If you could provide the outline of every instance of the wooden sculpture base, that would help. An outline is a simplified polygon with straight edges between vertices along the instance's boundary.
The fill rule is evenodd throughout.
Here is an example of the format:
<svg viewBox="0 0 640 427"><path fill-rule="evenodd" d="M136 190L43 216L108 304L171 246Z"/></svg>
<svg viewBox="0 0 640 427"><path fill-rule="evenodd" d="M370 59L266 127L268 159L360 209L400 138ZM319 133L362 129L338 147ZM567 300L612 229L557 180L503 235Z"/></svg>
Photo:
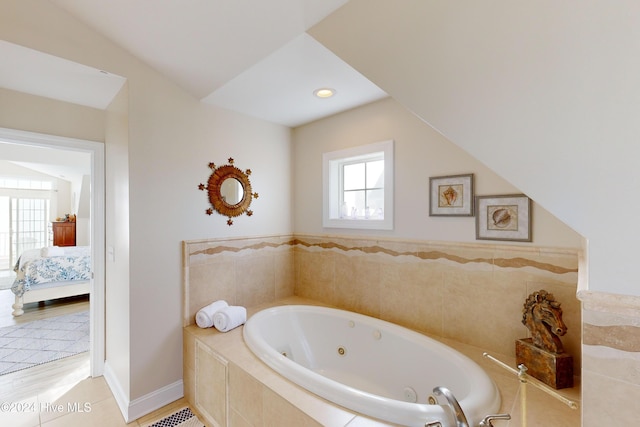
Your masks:
<svg viewBox="0 0 640 427"><path fill-rule="evenodd" d="M546 351L535 346L530 338L516 340L516 365L524 364L527 368L527 374L556 389L573 387L573 360L572 356L566 353L556 354Z"/></svg>

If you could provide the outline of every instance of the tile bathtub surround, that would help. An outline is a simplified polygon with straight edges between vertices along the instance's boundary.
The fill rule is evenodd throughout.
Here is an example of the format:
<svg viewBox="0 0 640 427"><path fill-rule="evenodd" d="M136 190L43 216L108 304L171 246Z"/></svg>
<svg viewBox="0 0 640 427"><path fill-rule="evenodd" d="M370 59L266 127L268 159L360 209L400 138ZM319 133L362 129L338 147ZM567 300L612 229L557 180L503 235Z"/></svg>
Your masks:
<svg viewBox="0 0 640 427"><path fill-rule="evenodd" d="M199 309L216 300L225 300L231 305L250 307L293 295L295 279L293 253L293 236L271 236L259 238L215 239L183 242L183 272L184 312L183 326L195 324L194 316Z"/></svg>
<svg viewBox="0 0 640 427"><path fill-rule="evenodd" d="M579 375L581 362L581 321L580 304L576 296L578 273L578 252L573 250L478 244L449 244L425 242L335 237L297 236L295 242L295 295L386 320L429 334L511 355L515 355L515 340L529 336L528 331L521 321L524 301L531 292L541 289L551 292L562 305L564 319L569 332L562 339L565 349L574 359L574 372Z"/></svg>
<svg viewBox="0 0 640 427"><path fill-rule="evenodd" d="M228 368L227 378L220 376L218 381L227 382L228 411L228 426L283 427L354 426L361 427L388 427L392 425L368 418L326 401L301 388L280 376L255 357L244 343L241 328L225 334L212 330L203 330L192 325L184 329L185 393L190 403L194 403L194 388L200 369L195 362L197 349L205 347L219 359L225 361ZM443 339L442 341L476 361L493 378L500 390L502 398L501 412L511 413L514 419L507 425L520 425L518 379L482 356L484 349L459 343L452 340ZM580 412L572 410L540 391L531 387L527 390L528 402L528 419L531 425L557 425L576 427L580 425ZM252 308L249 315L271 305L292 304L318 304L314 301L295 297ZM579 401L579 386L561 391L566 397ZM510 365L514 362L508 356L493 354ZM224 388L224 383L212 387ZM208 382L214 377L208 376Z"/></svg>
<svg viewBox="0 0 640 427"><path fill-rule="evenodd" d="M637 403L640 399L640 297L626 296L581 291L577 294L582 301L583 309L583 393L589 404L583 408L584 426L609 425L613 419L616 425L636 425L638 414Z"/></svg>
<svg viewBox="0 0 640 427"><path fill-rule="evenodd" d="M212 301L223 298L233 305L255 306L294 295L390 321L429 334L511 355L515 355L515 340L528 337L528 329L521 323L523 302L531 292L541 289L551 292L562 303L563 317L569 331L562 339L565 349L574 359L574 372L579 375L581 367L581 310L576 295L578 276L578 250L483 244L462 244L358 237L302 235L190 241L183 243L185 308L184 326L193 324L195 312Z"/></svg>

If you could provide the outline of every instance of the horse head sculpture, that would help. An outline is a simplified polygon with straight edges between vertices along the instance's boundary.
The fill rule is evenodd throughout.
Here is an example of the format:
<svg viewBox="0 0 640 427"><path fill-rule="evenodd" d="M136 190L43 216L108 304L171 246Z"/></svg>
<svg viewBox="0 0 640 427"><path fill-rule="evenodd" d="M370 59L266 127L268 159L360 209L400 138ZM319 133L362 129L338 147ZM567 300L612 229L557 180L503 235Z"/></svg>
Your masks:
<svg viewBox="0 0 640 427"><path fill-rule="evenodd" d="M553 353L559 354L564 352L562 342L558 336L562 336L566 334L567 328L562 319L562 310L558 301L556 301L553 295L544 290L540 290L530 294L524 304L522 322L530 331L532 338L533 344L537 347Z"/></svg>

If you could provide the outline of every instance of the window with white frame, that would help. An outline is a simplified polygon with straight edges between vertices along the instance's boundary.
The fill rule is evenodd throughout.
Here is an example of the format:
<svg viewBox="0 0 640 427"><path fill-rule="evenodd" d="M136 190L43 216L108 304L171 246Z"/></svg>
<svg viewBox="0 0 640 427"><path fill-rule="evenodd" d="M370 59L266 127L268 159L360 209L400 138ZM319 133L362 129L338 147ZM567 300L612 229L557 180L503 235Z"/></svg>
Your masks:
<svg viewBox="0 0 640 427"><path fill-rule="evenodd" d="M50 244L49 236L51 227L50 220L51 193L53 189L53 181L29 178L0 176L0 271L12 268L22 252L26 250L46 246Z"/></svg>
<svg viewBox="0 0 640 427"><path fill-rule="evenodd" d="M393 228L393 141L389 140L323 154L323 226L329 228L357 228L389 230Z"/></svg>

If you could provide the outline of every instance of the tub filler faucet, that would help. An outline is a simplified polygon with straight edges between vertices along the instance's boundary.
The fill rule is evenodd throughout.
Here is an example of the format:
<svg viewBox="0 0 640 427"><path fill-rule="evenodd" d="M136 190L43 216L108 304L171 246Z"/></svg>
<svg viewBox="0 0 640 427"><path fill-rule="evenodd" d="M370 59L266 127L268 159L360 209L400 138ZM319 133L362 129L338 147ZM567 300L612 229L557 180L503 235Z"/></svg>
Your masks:
<svg viewBox="0 0 640 427"><path fill-rule="evenodd" d="M441 395L445 397L448 405L453 413L456 423L456 427L470 427L466 417L453 393L447 388L442 386L438 386L433 389L434 396L439 396Z"/></svg>
<svg viewBox="0 0 640 427"><path fill-rule="evenodd" d="M448 405L453 413L455 420L455 427L471 427L457 400L451 391L444 387L440 386L433 389L434 396L439 396L441 395L445 397ZM480 422L479 426L484 427L493 427L492 420L510 420L511 416L508 414L496 414L494 415L488 415ZM425 423L425 427L442 427L442 423L439 421L434 421Z"/></svg>
<svg viewBox="0 0 640 427"><path fill-rule="evenodd" d="M489 415L484 418L480 423L479 425L482 427L493 427L492 420L510 420L511 416L508 414L496 414L494 415Z"/></svg>

